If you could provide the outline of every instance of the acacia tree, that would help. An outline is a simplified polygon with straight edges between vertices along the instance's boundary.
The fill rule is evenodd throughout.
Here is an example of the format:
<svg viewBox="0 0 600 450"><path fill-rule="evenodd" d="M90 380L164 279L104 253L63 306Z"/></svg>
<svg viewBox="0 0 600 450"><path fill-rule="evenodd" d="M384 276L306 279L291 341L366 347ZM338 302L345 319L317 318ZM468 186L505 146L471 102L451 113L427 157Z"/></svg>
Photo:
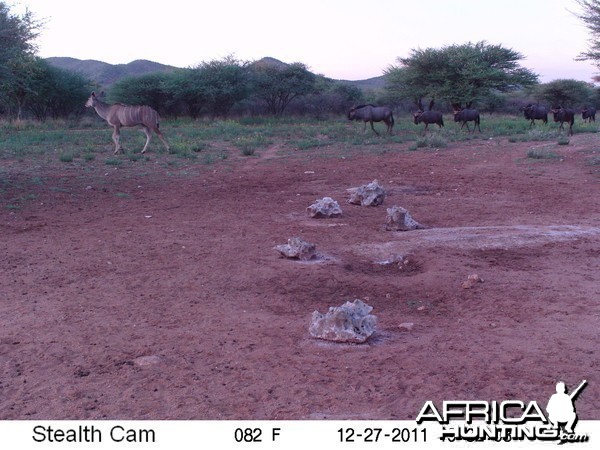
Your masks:
<svg viewBox="0 0 600 450"><path fill-rule="evenodd" d="M554 107L559 106L572 107L580 105L584 105L594 101L595 94L593 86L586 82L572 79L560 79L537 86L535 90L535 96L538 100L547 102Z"/></svg>
<svg viewBox="0 0 600 450"><path fill-rule="evenodd" d="M538 82L538 75L520 66L518 62L524 57L514 50L482 42L453 45L438 49L433 48L412 50L410 57L397 59L399 65L390 67L385 71L387 78L387 89L393 96L403 99L417 100L423 97L436 97L452 103L470 102L487 97L495 92L506 92L534 85Z"/></svg>
<svg viewBox="0 0 600 450"><path fill-rule="evenodd" d="M239 61L232 56L228 56L220 60L214 60L202 63L195 69L199 83L200 94L205 103L205 108L212 116L227 116L230 111L235 104L245 99L249 94L249 78L248 63Z"/></svg>
<svg viewBox="0 0 600 450"><path fill-rule="evenodd" d="M21 107L28 91L25 80L31 77L34 70L33 62L36 48L33 40L37 37L40 24L34 20L33 16L28 10L21 16L13 15L5 2L0 2L0 105L7 109L11 108L10 102L18 100L17 110L21 112Z"/></svg>
<svg viewBox="0 0 600 450"><path fill-rule="evenodd" d="M281 67L273 65L261 66L254 68L253 77L253 90L256 96L265 102L270 113L274 115L281 115L292 101L297 98L309 94L315 91L316 76L308 70L306 66L302 63L297 62Z"/></svg>
<svg viewBox="0 0 600 450"><path fill-rule="evenodd" d="M591 60L600 70L600 0L577 0L583 11L577 15L591 32L588 41L588 50L579 54L576 60ZM600 76L595 77L596 81L600 81Z"/></svg>
<svg viewBox="0 0 600 450"><path fill-rule="evenodd" d="M38 30L41 24L34 19L32 13L27 10L22 16L18 16L11 13L9 8L5 2L0 2L0 63L4 63L10 58L24 54L28 54L33 55L37 49L34 43L34 39L38 36Z"/></svg>
<svg viewBox="0 0 600 450"><path fill-rule="evenodd" d="M26 54L11 58L5 63L4 72L5 76L0 85L4 95L5 107L9 110L14 108L17 120L21 119L26 105L34 101L40 95L36 88L44 77L44 71L39 59L34 56Z"/></svg>
<svg viewBox="0 0 600 450"><path fill-rule="evenodd" d="M206 114L223 117L227 116L234 105L243 100L249 95L249 73L248 64L237 60L230 55L222 59L202 63L194 68L182 69L167 75L161 84L163 93L165 97L165 104L172 110L183 109L188 114L194 118L198 117L202 114Z"/></svg>
<svg viewBox="0 0 600 450"><path fill-rule="evenodd" d="M109 96L111 100L131 105L149 105L160 113L164 113L164 106L169 99L164 86L170 74L158 73L152 73L144 75L128 77L119 81L112 86Z"/></svg>
<svg viewBox="0 0 600 450"><path fill-rule="evenodd" d="M52 67L44 60L35 55L37 50L34 41L41 25L28 10L21 16L12 14L5 2L0 2L0 113L7 113L11 116L20 119L27 114L39 119L44 119L49 115L55 117L64 116L81 111L89 90L89 81L80 75Z"/></svg>

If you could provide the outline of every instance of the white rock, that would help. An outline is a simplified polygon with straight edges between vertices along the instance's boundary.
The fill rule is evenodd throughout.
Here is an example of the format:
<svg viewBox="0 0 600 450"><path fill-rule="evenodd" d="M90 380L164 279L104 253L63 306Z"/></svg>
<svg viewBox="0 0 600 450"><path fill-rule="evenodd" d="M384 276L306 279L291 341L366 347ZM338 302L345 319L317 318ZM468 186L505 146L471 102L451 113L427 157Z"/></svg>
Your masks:
<svg viewBox="0 0 600 450"><path fill-rule="evenodd" d="M312 259L316 256L316 245L307 242L298 237L295 237L288 239L288 244L284 244L274 247L274 249L280 252L284 256L288 258L303 260L304 261Z"/></svg>
<svg viewBox="0 0 600 450"><path fill-rule="evenodd" d="M351 195L347 203L365 206L377 206L382 204L385 198L386 194L385 190L379 185L377 180L374 181L366 185L360 186L362 187L348 189Z"/></svg>
<svg viewBox="0 0 600 450"><path fill-rule="evenodd" d="M151 366L159 364L162 362L162 358L156 355L150 355L148 356L144 356L134 359L134 364L138 366L143 367Z"/></svg>
<svg viewBox="0 0 600 450"><path fill-rule="evenodd" d="M406 209L398 206L394 206L387 209L386 230L391 231L406 231L411 230L422 229L425 227L414 220Z"/></svg>
<svg viewBox="0 0 600 450"><path fill-rule="evenodd" d="M318 200L307 208L308 213L310 217L315 218L329 218L338 217L342 215L342 211L337 201L336 201L330 197L325 197L322 199Z"/></svg>
<svg viewBox="0 0 600 450"><path fill-rule="evenodd" d="M322 339L337 342L363 343L375 332L377 321L377 317L370 314L373 308L357 298L354 302L347 302L343 305L339 307L330 307L328 312L324 314L314 311L312 317L309 329L311 336Z"/></svg>

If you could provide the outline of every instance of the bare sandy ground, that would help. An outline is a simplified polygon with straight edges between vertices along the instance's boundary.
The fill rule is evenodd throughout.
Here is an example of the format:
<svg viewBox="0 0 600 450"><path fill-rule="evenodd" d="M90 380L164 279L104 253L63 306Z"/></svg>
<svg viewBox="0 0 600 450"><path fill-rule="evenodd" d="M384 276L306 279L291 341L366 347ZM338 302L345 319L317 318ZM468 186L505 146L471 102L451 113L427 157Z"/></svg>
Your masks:
<svg viewBox="0 0 600 450"><path fill-rule="evenodd" d="M85 170L58 162L32 169L26 162L5 162L3 205L14 195L31 195L21 209L0 209L0 419L412 419L427 400L535 400L545 405L560 379L572 388L585 378L590 383L576 402L581 419L600 419L599 333L600 323L600 199L598 167L588 164L598 141L594 135L577 135L568 146L497 141L470 141L439 150L400 151L344 158L294 155L283 156L273 148L254 158L240 157L221 165L194 165L185 173L173 174L161 164L128 163L116 169L90 162ZM311 314L359 298L374 307L379 331L364 345L335 344L312 339L307 332ZM295 235L315 244L322 258L309 264L284 259L272 248ZM376 180L389 192L383 206L372 208L348 205L346 189ZM408 232L385 232L386 207L403 206L427 229ZM340 219L309 220L305 207L324 195L337 199L345 212ZM525 154L531 146L550 146L561 158L528 161ZM466 290L461 286L471 273L485 280ZM407 255L412 262L402 270L388 261ZM29 183L34 174L44 183Z"/></svg>

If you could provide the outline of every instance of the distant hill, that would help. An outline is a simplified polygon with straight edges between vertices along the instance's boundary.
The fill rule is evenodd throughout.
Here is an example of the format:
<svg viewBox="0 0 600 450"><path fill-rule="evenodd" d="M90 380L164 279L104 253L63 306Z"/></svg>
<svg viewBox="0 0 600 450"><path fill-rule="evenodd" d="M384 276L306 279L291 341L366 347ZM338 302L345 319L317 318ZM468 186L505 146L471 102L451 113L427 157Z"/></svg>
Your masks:
<svg viewBox="0 0 600 450"><path fill-rule="evenodd" d="M346 84L352 85L364 90L369 89L381 89L385 87L385 76L382 76L370 78L369 79L353 81L347 80L339 80L339 82Z"/></svg>
<svg viewBox="0 0 600 450"><path fill-rule="evenodd" d="M260 68L267 67L274 67L280 69L286 68L290 65L275 58L269 57L265 57L261 59L253 62L252 61L251 66L252 66Z"/></svg>
<svg viewBox="0 0 600 450"><path fill-rule="evenodd" d="M63 69L79 73L94 82L103 87L107 87L124 78L129 77L146 75L150 73L163 72L169 73L175 71L176 67L166 65L146 60L136 60L126 64L119 64L115 65L95 60L82 60L66 57L52 57L45 60L51 65Z"/></svg>
<svg viewBox="0 0 600 450"><path fill-rule="evenodd" d="M67 57L50 57L45 60L51 65L63 69L79 73L102 87L108 87L120 80L127 77L131 77L140 76L152 73L161 72L170 73L178 69L177 67L162 64L146 60L136 60L126 64L119 64L115 65L95 60L83 60ZM385 80L383 76L362 80L355 81L345 80L333 80L346 84L355 86L363 90L384 88ZM251 63L259 67L264 66L285 67L289 65L273 57L266 57Z"/></svg>

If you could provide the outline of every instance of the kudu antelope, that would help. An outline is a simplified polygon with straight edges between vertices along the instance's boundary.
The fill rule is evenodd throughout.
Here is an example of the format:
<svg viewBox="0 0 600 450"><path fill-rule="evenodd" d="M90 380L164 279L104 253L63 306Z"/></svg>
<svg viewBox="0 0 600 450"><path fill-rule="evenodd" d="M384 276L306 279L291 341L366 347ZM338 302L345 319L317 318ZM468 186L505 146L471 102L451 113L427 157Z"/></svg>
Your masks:
<svg viewBox="0 0 600 450"><path fill-rule="evenodd" d="M372 122L378 122L383 121L387 126L387 134L391 134L392 128L394 124L394 119L392 110L388 107L379 107L369 104L365 105L361 105L354 107L349 111L348 116L349 121L350 120L364 121L363 134L366 130L366 123L369 122L373 131L378 135L380 134L375 129Z"/></svg>
<svg viewBox="0 0 600 450"><path fill-rule="evenodd" d="M170 147L159 129L159 115L154 109L148 106L129 106L117 103L110 105L99 100L94 91L84 106L94 108L97 114L111 125L114 129L112 137L115 144L114 155L123 150L120 144L120 127L133 127L139 125L142 127L147 139L141 153L145 152L150 142L153 130L164 144L169 153Z"/></svg>
<svg viewBox="0 0 600 450"><path fill-rule="evenodd" d="M422 99L419 99L418 102L415 102L419 109L414 115L414 122L417 126L420 123L425 123L424 131L423 134L425 134L428 128L428 124L437 124L440 128L444 127L443 116L441 112L437 111L433 111L434 99L432 99L429 105L429 110L425 111L422 104Z"/></svg>
<svg viewBox="0 0 600 450"><path fill-rule="evenodd" d="M473 134L476 126L481 133L480 124L480 115L478 109L471 109L472 102L468 102L466 105L466 108L462 108L460 104L453 104L454 116L454 122L462 122L461 131L466 124L468 132L471 132L468 122L473 121L474 123Z"/></svg>

